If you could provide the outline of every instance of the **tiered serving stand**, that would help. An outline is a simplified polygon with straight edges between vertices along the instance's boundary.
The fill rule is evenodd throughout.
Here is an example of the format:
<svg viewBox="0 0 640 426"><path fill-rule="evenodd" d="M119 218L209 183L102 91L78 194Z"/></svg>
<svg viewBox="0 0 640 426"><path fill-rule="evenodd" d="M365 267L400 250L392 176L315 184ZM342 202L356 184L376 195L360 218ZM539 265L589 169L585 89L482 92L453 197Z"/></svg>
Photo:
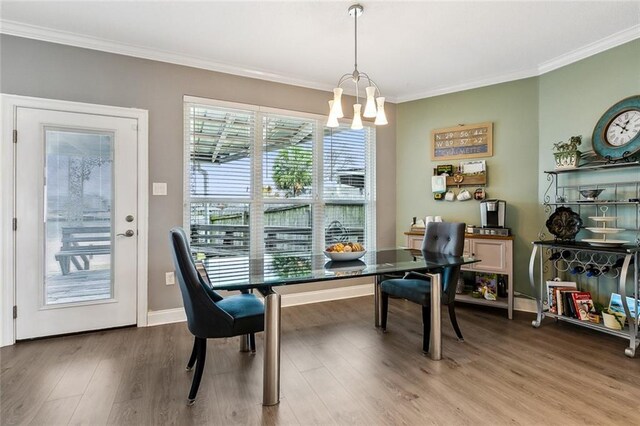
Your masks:
<svg viewBox="0 0 640 426"><path fill-rule="evenodd" d="M596 234L601 234L603 238L593 239L583 239L582 241L597 247L617 247L630 242L628 241L609 238L610 235L614 235L624 230L624 228L616 228L607 226L610 222L614 222L619 218L616 216L605 216L608 209L608 206L601 206L602 216L590 216L589 219L593 220L599 226L595 227L587 227L586 229Z"/></svg>

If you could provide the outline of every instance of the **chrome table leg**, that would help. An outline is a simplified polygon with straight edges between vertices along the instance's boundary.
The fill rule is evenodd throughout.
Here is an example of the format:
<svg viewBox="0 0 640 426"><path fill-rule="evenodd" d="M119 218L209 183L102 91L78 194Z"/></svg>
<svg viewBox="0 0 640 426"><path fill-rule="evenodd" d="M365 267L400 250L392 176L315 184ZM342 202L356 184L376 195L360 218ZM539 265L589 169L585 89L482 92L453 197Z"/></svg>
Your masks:
<svg viewBox="0 0 640 426"><path fill-rule="evenodd" d="M280 342L281 326L280 322L281 314L281 298L280 294L270 291L265 297L265 330L263 384L263 406L269 406L279 404L280 380Z"/></svg>
<svg viewBox="0 0 640 426"><path fill-rule="evenodd" d="M429 353L432 360L441 360L442 356L441 316L441 294L442 290L441 285L441 273L427 273L426 275L431 279L431 324L430 349Z"/></svg>
<svg viewBox="0 0 640 426"><path fill-rule="evenodd" d="M382 279L380 275L376 275L374 283L374 323L375 327L379 328L381 326L380 322L381 312L381 287L380 287Z"/></svg>

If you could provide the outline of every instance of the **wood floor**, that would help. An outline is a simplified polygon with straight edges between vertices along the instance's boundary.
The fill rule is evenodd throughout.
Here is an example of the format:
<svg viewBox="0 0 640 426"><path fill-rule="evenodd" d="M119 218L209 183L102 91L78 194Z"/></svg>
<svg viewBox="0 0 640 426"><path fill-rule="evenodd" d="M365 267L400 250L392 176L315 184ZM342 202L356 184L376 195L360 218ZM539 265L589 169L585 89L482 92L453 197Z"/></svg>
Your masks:
<svg viewBox="0 0 640 426"><path fill-rule="evenodd" d="M443 424L524 424L640 424L640 358L630 359L624 356L625 340L549 320L537 331L530 326L531 317L522 313L509 322L503 312L461 305L457 312L465 342L456 342L448 318L444 318L443 360L437 363L421 355L420 306L397 300L390 301L389 333L383 334L372 327L372 297L360 298L287 308L283 312L281 404L274 407L262 408L262 333L258 335L258 354L239 353L237 339L209 340L207 363L196 405L188 408L185 404L191 376L184 368L193 343L184 323L146 328L131 328L20 343L1 349L1 424L129 424L133 425L244 424L369 424Z"/></svg>

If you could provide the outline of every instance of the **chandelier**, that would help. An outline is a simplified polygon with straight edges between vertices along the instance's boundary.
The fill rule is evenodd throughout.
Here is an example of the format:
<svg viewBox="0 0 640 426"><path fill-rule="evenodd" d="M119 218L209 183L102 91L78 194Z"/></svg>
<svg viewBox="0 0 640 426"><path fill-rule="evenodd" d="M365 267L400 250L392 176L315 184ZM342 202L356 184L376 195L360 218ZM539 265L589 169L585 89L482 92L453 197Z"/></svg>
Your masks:
<svg viewBox="0 0 640 426"><path fill-rule="evenodd" d="M342 85L350 80L355 84L356 103L353 106L353 120L351 125L351 129L358 130L363 128L361 113L362 106L360 103L360 97L359 92L361 79L367 83L365 90L366 94L366 103L362 116L369 118L375 117L374 125L386 125L388 122L385 114L384 107L385 98L380 95L380 91L377 85L366 73L358 71L357 56L357 18L363 14L363 6L359 4L353 4L348 10L349 15L354 18L355 28L354 34L355 46L355 52L354 69L352 73L344 74L340 79L337 85L333 90L334 97L329 102L330 110L327 123L327 127L339 127L338 118L344 117L342 106L342 96L343 90Z"/></svg>

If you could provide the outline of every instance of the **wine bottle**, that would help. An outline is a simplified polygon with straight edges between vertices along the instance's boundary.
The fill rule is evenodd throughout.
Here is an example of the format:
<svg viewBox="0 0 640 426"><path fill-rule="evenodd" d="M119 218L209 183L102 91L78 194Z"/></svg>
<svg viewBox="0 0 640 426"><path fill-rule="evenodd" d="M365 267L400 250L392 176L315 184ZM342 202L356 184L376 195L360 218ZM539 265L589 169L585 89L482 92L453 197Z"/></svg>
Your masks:
<svg viewBox="0 0 640 426"><path fill-rule="evenodd" d="M499 276L497 284L497 293L498 297L504 298L508 296L507 286L505 280L503 276Z"/></svg>
<svg viewBox="0 0 640 426"><path fill-rule="evenodd" d="M570 272L573 274L582 274L585 270L583 266L581 265L576 265L575 268L574 266Z"/></svg>
<svg viewBox="0 0 640 426"><path fill-rule="evenodd" d="M601 274L601 270L596 266L598 265L588 264L586 268L586 275L589 277L596 277L600 275Z"/></svg>

